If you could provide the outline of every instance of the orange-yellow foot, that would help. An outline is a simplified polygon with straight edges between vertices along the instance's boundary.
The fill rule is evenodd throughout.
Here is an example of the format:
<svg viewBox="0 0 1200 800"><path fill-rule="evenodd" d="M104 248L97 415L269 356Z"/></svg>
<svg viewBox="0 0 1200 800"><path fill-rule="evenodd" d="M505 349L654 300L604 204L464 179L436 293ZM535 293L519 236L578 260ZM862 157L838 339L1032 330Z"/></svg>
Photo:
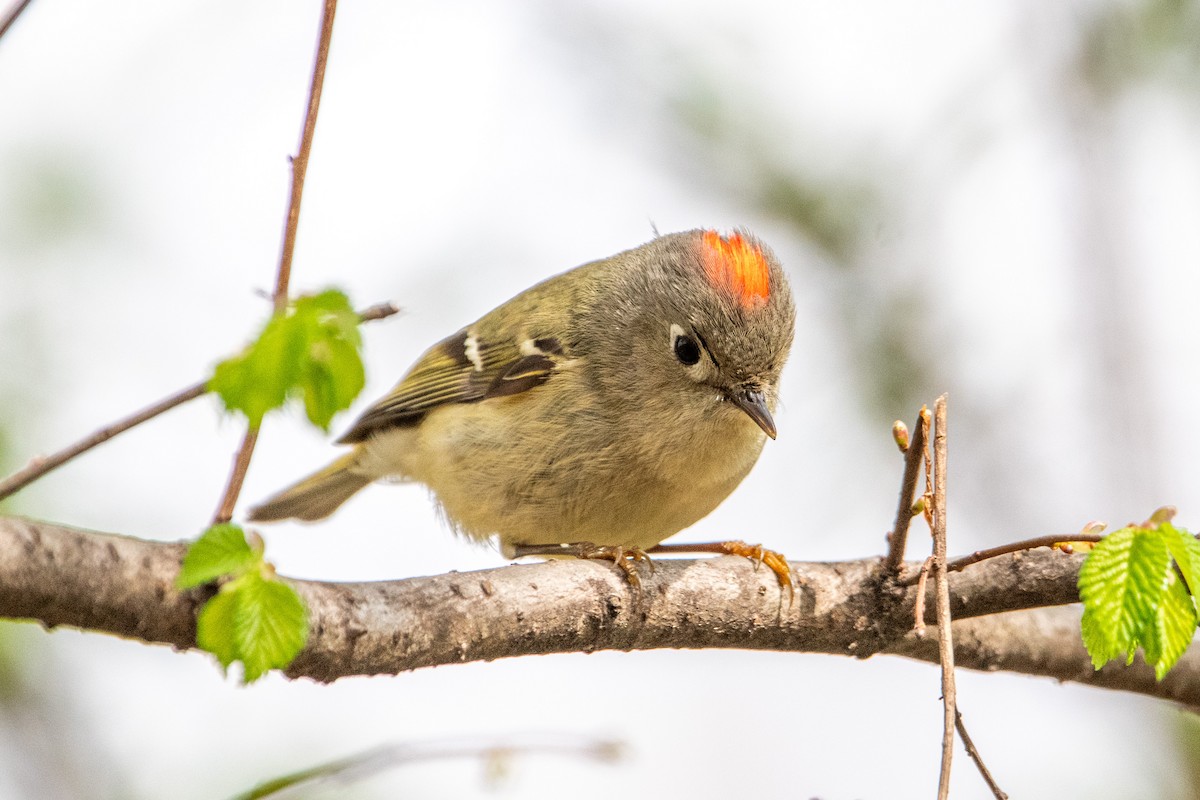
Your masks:
<svg viewBox="0 0 1200 800"><path fill-rule="evenodd" d="M795 586L793 573L785 556L779 552L767 549L758 544L749 544L740 540L705 543L658 545L649 549L648 553L688 553L695 552L716 553L746 557L754 561L756 566L765 565L775 574L781 588L788 591L790 599L794 599Z"/></svg>
<svg viewBox="0 0 1200 800"><path fill-rule="evenodd" d="M573 543L538 545L528 545L520 544L513 547L514 557L535 556L540 555L611 561L622 570L631 586L637 591L642 587L637 565L644 562L649 567L650 573L654 574L654 563L644 549L620 546L600 545L589 542Z"/></svg>

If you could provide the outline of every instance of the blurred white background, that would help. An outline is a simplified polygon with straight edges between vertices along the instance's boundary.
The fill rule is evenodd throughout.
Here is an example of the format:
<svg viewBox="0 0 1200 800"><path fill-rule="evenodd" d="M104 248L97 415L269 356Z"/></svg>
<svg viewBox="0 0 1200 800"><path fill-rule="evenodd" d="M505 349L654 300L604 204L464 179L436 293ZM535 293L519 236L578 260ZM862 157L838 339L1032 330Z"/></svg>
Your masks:
<svg viewBox="0 0 1200 800"><path fill-rule="evenodd" d="M869 558L882 552L901 472L889 427L944 390L951 392L950 531L953 552L1077 528L1095 518L1118 525L1174 503L1185 526L1199 528L1196 322L1200 283L1200 8L1189 2L657 2L358 2L340 8L301 218L293 290L342 286L360 307L390 298L405 315L365 327L368 389L337 429L393 383L425 347L543 277L642 243L658 230L747 225L772 245L790 271L801 314L778 427L754 473L721 508L675 541L747 537L801 559ZM550 731L619 737L629 754L617 767L551 756L516 759L507 780L489 789L480 764L438 762L304 795L314 797L930 797L936 787L941 717L937 669L913 662L733 652L664 652L530 658L319 685L272 676L247 689L223 677L211 659L106 637L10 624L0 628L0 798L225 798L271 776L389 742ZM0 44L0 457L10 469L194 381L252 336L267 314L288 188L314 51L321 4L259 0L161 3L36 0ZM960 672L960 701L975 741L1012 797L1194 797L1180 714L1161 703L1042 680ZM142 427L65 467L3 506L6 512L157 539L194 537L212 515L243 427L207 398ZM372 487L324 525L267 527L268 556L286 576L369 581L502 565L499 555L449 536L420 487ZM267 418L243 496L243 508L330 458L329 441L291 412ZM990 797L960 749L953 796Z"/></svg>

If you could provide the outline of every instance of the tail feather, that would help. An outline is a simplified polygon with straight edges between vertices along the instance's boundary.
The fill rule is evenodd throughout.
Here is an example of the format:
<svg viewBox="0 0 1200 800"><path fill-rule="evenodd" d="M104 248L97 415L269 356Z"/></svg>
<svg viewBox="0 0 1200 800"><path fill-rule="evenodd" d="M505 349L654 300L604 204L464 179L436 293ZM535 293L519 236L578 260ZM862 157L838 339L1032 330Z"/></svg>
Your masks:
<svg viewBox="0 0 1200 800"><path fill-rule="evenodd" d="M282 520L292 518L305 521L314 521L326 518L354 494L372 482L372 478L358 470L358 452L351 452L328 466L276 494L250 510L248 519L261 522Z"/></svg>

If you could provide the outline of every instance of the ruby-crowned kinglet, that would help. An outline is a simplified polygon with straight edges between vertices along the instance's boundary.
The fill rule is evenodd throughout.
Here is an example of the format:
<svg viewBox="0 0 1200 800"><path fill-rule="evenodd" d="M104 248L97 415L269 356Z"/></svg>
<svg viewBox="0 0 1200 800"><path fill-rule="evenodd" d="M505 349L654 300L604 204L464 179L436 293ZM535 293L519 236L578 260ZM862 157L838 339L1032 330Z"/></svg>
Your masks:
<svg viewBox="0 0 1200 800"><path fill-rule="evenodd" d="M251 520L322 520L368 483L386 477L423 483L433 491L453 528L479 541L497 534L505 556L556 553L554 545L591 543L625 566L627 552L648 549L707 515L744 479L776 428L773 418L780 376L793 338L795 307L784 272L770 250L750 234L694 230L659 237L642 246L565 272L530 288L429 349L389 394L367 410L338 442L352 446L350 453L251 510Z"/></svg>

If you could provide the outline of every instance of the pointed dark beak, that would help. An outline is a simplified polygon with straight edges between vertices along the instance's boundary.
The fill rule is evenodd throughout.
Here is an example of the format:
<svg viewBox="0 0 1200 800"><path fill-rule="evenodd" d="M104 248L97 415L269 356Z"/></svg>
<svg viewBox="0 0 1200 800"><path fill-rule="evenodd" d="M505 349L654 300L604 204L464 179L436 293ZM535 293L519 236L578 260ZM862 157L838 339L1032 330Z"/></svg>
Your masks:
<svg viewBox="0 0 1200 800"><path fill-rule="evenodd" d="M777 438L777 431L774 421L766 403L766 399L763 393L757 390L739 390L729 394L730 401L743 411L773 440Z"/></svg>

